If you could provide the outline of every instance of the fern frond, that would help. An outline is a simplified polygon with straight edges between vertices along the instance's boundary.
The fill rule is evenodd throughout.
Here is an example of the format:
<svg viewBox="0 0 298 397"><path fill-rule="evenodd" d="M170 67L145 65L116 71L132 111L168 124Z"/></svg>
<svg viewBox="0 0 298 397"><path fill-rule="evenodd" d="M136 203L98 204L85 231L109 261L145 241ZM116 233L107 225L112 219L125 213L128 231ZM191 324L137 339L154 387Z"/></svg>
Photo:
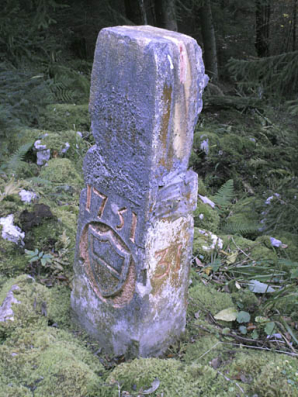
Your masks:
<svg viewBox="0 0 298 397"><path fill-rule="evenodd" d="M287 110L288 108L289 115L290 113L293 117L294 116L298 115L298 100L296 99L297 100L287 101L286 104L288 106Z"/></svg>
<svg viewBox="0 0 298 397"><path fill-rule="evenodd" d="M212 201L213 201L221 208L226 208L231 202L234 196L234 183L232 179L230 179L222 185L216 194L212 197Z"/></svg>
<svg viewBox="0 0 298 397"><path fill-rule="evenodd" d="M291 87L292 93L298 86L298 70L297 66L298 60L298 50L269 57L259 58L252 60L241 60L231 59L228 63L228 69L234 79L238 82L239 87L250 88L255 92L262 96L262 91L275 94L287 93Z"/></svg>
<svg viewBox="0 0 298 397"><path fill-rule="evenodd" d="M49 185L52 183L48 180L43 178L37 177L31 177L30 179L30 183L31 182L37 185Z"/></svg>
<svg viewBox="0 0 298 397"><path fill-rule="evenodd" d="M7 169L9 173L14 172L23 165L24 161L23 160L26 154L32 147L34 143L34 141L30 141L20 146L8 159L3 165L2 163L1 169Z"/></svg>
<svg viewBox="0 0 298 397"><path fill-rule="evenodd" d="M223 225L222 229L225 233L230 234L236 234L245 235L259 232L260 224L254 221L251 221L244 217L240 215L236 220L234 217L233 221L229 221L228 219L225 225Z"/></svg>
<svg viewBox="0 0 298 397"><path fill-rule="evenodd" d="M20 189L22 182L18 181L15 181L14 178L11 178L7 185L5 185L3 194L0 191L0 202L6 197L12 195L18 194L21 189Z"/></svg>

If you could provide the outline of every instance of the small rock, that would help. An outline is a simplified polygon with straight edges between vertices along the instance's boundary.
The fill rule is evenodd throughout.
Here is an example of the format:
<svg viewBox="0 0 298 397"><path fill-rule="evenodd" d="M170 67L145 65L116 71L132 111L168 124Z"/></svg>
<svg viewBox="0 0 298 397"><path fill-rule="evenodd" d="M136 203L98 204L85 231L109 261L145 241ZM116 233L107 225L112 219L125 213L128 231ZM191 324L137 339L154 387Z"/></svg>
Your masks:
<svg viewBox="0 0 298 397"><path fill-rule="evenodd" d="M70 147L70 145L67 141L64 145L65 146L61 149L61 153L63 154L67 152Z"/></svg>
<svg viewBox="0 0 298 397"><path fill-rule="evenodd" d="M50 149L47 149L46 146L41 144L41 140L37 140L34 144L34 147L37 153L37 165L41 165L39 166L45 165L50 158Z"/></svg>
<svg viewBox="0 0 298 397"><path fill-rule="evenodd" d="M18 304L22 303L14 297L13 291L21 289L16 285L13 285L7 294L7 295L2 304L0 307L0 322L5 322L9 320L14 322L14 313L11 307L13 303Z"/></svg>
<svg viewBox="0 0 298 397"><path fill-rule="evenodd" d="M25 202L29 203L37 198L37 195L33 192L23 189L19 192L19 195L22 201Z"/></svg>
<svg viewBox="0 0 298 397"><path fill-rule="evenodd" d="M44 150L46 149L46 145L42 145L41 142L41 140L37 140L36 142L35 140L34 146L36 150Z"/></svg>
<svg viewBox="0 0 298 397"><path fill-rule="evenodd" d="M222 363L222 361L220 357L218 357L214 358L213 360L211 360L210 364L213 369L216 369L220 367Z"/></svg>
<svg viewBox="0 0 298 397"><path fill-rule="evenodd" d="M207 204L211 206L213 208L215 207L215 203L205 196L203 196L199 194L199 196L203 203Z"/></svg>
<svg viewBox="0 0 298 397"><path fill-rule="evenodd" d="M24 240L25 234L18 226L13 225L14 216L15 215L11 214L6 217L0 218L0 225L4 226L3 227L2 230L2 238L9 241L14 242L14 243L24 245L23 238Z"/></svg>
<svg viewBox="0 0 298 397"><path fill-rule="evenodd" d="M281 241L272 237L270 237L270 241L272 246L275 247L281 247L283 244Z"/></svg>
<svg viewBox="0 0 298 397"><path fill-rule="evenodd" d="M200 145L201 150L203 150L208 156L209 150L209 142L208 138L207 138L203 140Z"/></svg>

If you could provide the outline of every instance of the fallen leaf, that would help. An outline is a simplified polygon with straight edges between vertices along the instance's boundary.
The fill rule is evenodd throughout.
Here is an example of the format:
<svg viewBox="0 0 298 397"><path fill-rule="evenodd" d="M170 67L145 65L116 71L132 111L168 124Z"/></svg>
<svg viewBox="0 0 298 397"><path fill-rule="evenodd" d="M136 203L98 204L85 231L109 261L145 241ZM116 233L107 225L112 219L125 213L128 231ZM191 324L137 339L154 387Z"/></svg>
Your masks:
<svg viewBox="0 0 298 397"><path fill-rule="evenodd" d="M236 259L237 259L238 253L239 252L235 251L233 252L227 257L226 262L228 265L231 264L235 263Z"/></svg>
<svg viewBox="0 0 298 397"><path fill-rule="evenodd" d="M228 308L223 310L216 314L214 317L216 320L228 321L228 322L236 320L238 312L237 311L234 307L230 307Z"/></svg>
<svg viewBox="0 0 298 397"><path fill-rule="evenodd" d="M209 276L212 270L213 270L211 266L207 266L209 267L205 267L203 270L203 272Z"/></svg>
<svg viewBox="0 0 298 397"><path fill-rule="evenodd" d="M151 383L151 387L148 389L142 391L142 394L150 394L155 392L158 388L160 384L160 382L158 378L155 378L153 382Z"/></svg>
<svg viewBox="0 0 298 397"><path fill-rule="evenodd" d="M248 285L250 291L257 293L263 294L264 293L270 293L275 292L275 290L267 284L261 282L257 280L251 280Z"/></svg>
<svg viewBox="0 0 298 397"><path fill-rule="evenodd" d="M205 266L203 264L200 260L200 259L196 257L195 260L197 266L201 267Z"/></svg>

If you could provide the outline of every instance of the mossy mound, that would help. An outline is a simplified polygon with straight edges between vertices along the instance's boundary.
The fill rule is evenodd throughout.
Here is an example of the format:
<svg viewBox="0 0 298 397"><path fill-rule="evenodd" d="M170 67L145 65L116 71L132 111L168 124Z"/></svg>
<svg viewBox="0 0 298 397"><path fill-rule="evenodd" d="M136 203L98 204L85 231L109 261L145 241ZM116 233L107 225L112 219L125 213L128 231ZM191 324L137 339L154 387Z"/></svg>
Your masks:
<svg viewBox="0 0 298 397"><path fill-rule="evenodd" d="M0 322L0 334L4 340L5 339L18 328L24 328L38 324L38 326L42 328L47 326L48 320L46 316L47 306L50 299L50 294L47 288L35 282L33 278L27 275L22 275L14 279L11 279L5 283L1 290L0 299L1 304L7 296L8 293L13 290L13 297L16 302L11 304L12 315L11 319Z"/></svg>
<svg viewBox="0 0 298 397"><path fill-rule="evenodd" d="M199 176L198 181L198 194L202 195L203 196L208 196L207 188L206 188L204 183L202 179Z"/></svg>
<svg viewBox="0 0 298 397"><path fill-rule="evenodd" d="M237 290L237 292L232 292L231 296L233 300L237 305L240 310L244 310L248 312L254 312L259 305L260 303L258 299L255 294L248 289L244 289L242 288L243 289Z"/></svg>
<svg viewBox="0 0 298 397"><path fill-rule="evenodd" d="M3 286L0 293L0 303L2 304L8 293L13 290L13 295L15 302L11 304L12 314L13 319L0 322L0 332L2 339L6 339L17 329L32 327L30 328L46 329L49 323L54 324L57 326L68 324L70 323L70 294L69 290L65 288L61 290L57 287L49 289L38 283L31 277L27 275L22 275L15 278L9 279Z"/></svg>
<svg viewBox="0 0 298 397"><path fill-rule="evenodd" d="M298 235L296 234L291 233L287 232L281 232L277 231L274 235L274 237L282 241L283 244L287 246L287 247L283 249L284 255L286 257L293 261L297 262L298 260Z"/></svg>
<svg viewBox="0 0 298 397"><path fill-rule="evenodd" d="M242 381L241 385L249 395L255 395L267 397L277 397L282 396L293 397L298 395L298 381L297 377L298 369L298 362L296 358L263 351L261 352L242 352L236 353L234 360L229 365L227 369L227 376L230 377L243 380Z"/></svg>
<svg viewBox="0 0 298 397"><path fill-rule="evenodd" d="M216 358L222 360L224 350L223 345L216 337L212 336L203 336L198 340L194 343L189 343L186 348L184 357L184 361L188 364L194 364L192 363L206 365L212 360Z"/></svg>
<svg viewBox="0 0 298 397"><path fill-rule="evenodd" d="M77 172L73 163L69 159L63 158L54 158L49 161L47 167L43 167L40 173L40 177L48 180L53 183L58 184L64 184L69 181L71 186L82 186L83 180L81 175Z"/></svg>
<svg viewBox="0 0 298 397"><path fill-rule="evenodd" d="M90 121L88 108L88 104L81 105L69 104L52 104L47 106L40 117L39 122L40 126L46 130L57 131L69 130L84 131L89 131L90 125Z"/></svg>
<svg viewBox="0 0 298 397"><path fill-rule="evenodd" d="M49 327L42 329L34 327L29 327L16 330L11 336L9 340L5 341L0 347L0 378L2 394L0 396L8 396L15 392L15 395L26 396L26 389L38 397L51 396L59 397L74 396L97 396L102 383L101 376L104 372L104 369L98 358L89 351L84 344L73 337L70 333L57 329Z"/></svg>
<svg viewBox="0 0 298 397"><path fill-rule="evenodd" d="M82 139L81 134L76 131L72 129L57 131L46 130L38 129L32 129L30 128L23 131L19 144L24 144L30 142L34 143L37 140L41 140L40 144L46 146L46 149L50 149L51 153L51 157L63 156L69 158L76 159L80 156L81 158L87 150L87 146L86 142Z"/></svg>
<svg viewBox="0 0 298 397"><path fill-rule="evenodd" d="M266 240L262 239L254 241L238 236L232 236L221 236L224 242L224 245L228 247L232 251L241 249L242 252L239 252L239 255L243 255L244 252L251 260L256 261L269 260L273 261L277 261L277 256L275 252L271 249L266 247Z"/></svg>
<svg viewBox="0 0 298 397"><path fill-rule="evenodd" d="M223 390L228 390L228 385L224 378L218 377L218 373L210 367L201 365L195 365L187 366L175 360L171 359L144 358L134 360L130 363L125 363L120 365L108 376L106 390L103 389L100 396L107 397L111 396L115 397L119 395L119 388L121 387L122 394L125 390L129 395L150 389L154 383L153 382L158 380L159 385L155 392L150 393L151 396L177 397L184 396L192 397L200 395L209 396L236 396L236 394L228 394Z"/></svg>
<svg viewBox="0 0 298 397"><path fill-rule="evenodd" d="M217 314L220 311L234 306L232 299L230 294L218 291L210 285L205 285L202 283L198 283L189 289L189 299L188 312L192 318L194 314L201 310L203 314L209 312L213 315Z"/></svg>
<svg viewBox="0 0 298 397"><path fill-rule="evenodd" d="M202 203L199 199L199 201L197 207L194 213L194 223L195 227L196 227L210 231L214 233L216 233L218 229L220 218L218 212L211 207L210 205Z"/></svg>
<svg viewBox="0 0 298 397"><path fill-rule="evenodd" d="M23 247L2 238L1 233L2 235L2 225L0 225L0 272L1 276L8 276L13 277L23 272L26 268L28 261L25 256Z"/></svg>
<svg viewBox="0 0 298 397"><path fill-rule="evenodd" d="M101 376L105 371L98 358L89 351L85 344L77 339L69 332L55 328L62 326L70 326L70 291L64 287L56 287L49 289L37 283L30 276L22 275L5 283L1 290L0 297L0 303L13 292L13 301L9 303L11 310L5 311L6 315L5 320L0 322L0 333L2 340L0 348L0 396L19 396L34 395L39 397L48 396L64 397L69 396L98 396L98 391L102 384Z"/></svg>

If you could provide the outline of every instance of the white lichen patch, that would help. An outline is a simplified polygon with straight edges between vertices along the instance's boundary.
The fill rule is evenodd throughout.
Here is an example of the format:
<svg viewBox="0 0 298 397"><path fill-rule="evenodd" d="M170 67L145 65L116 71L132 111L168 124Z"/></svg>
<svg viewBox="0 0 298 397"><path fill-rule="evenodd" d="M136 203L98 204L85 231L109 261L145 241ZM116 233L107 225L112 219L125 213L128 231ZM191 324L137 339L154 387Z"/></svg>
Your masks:
<svg viewBox="0 0 298 397"><path fill-rule="evenodd" d="M222 249L223 245L223 241L219 237L212 233L212 232L200 229L198 229L199 233L205 236L209 241L210 239L211 243L209 246L203 245L202 244L202 249L205 251L211 251L215 249L216 248Z"/></svg>
<svg viewBox="0 0 298 397"><path fill-rule="evenodd" d="M14 216L15 215L11 214L6 217L4 217L0 218L0 225L2 225L2 238L11 242L18 244L24 245L23 238L24 240L25 234L18 226L13 225Z"/></svg>

